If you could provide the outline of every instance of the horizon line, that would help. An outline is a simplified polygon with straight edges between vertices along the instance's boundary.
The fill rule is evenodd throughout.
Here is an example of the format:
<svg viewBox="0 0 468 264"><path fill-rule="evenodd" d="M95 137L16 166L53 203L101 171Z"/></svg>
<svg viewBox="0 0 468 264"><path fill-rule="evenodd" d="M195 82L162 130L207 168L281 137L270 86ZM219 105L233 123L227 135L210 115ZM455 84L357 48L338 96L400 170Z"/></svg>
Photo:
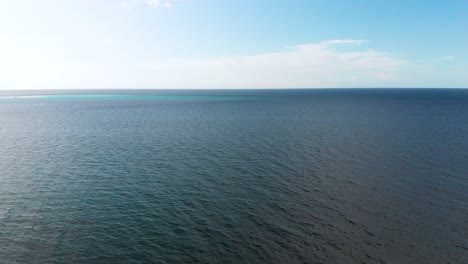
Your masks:
<svg viewBox="0 0 468 264"><path fill-rule="evenodd" d="M408 89L468 89L468 87L318 87L316 88L59 88L21 89L0 89L1 92L18 91L56 91L89 90L323 90L328 89L332 90L361 89Z"/></svg>

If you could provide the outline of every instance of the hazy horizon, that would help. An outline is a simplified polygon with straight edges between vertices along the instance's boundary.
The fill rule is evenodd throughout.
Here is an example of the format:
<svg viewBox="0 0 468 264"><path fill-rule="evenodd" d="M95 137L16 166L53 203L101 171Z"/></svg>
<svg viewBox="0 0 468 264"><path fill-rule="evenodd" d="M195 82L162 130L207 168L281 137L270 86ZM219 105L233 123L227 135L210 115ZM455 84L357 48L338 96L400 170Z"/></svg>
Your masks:
<svg viewBox="0 0 468 264"><path fill-rule="evenodd" d="M94 93L119 92L117 91L128 92L141 92L145 91L150 92L176 91L180 92L187 91L187 92L194 91L192 92L201 91L199 92L208 91L273 91L302 90L373 90L467 90L468 87L321 87L317 88L55 88L43 89L39 88L35 89L0 89L0 96L11 94L22 94L27 95L27 92L45 95L49 93L62 92L77 92L81 94L85 94L90 92Z"/></svg>

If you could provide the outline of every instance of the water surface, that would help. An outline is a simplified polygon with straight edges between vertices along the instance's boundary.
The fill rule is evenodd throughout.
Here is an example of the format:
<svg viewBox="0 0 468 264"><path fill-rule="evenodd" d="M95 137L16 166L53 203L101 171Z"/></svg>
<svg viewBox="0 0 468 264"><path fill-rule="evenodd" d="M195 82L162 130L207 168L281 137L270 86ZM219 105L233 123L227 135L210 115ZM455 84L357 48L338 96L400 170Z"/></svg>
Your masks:
<svg viewBox="0 0 468 264"><path fill-rule="evenodd" d="M0 262L11 263L188 263L468 263L468 90L401 90L354 89L350 90L156 91L46 91L0 92Z"/></svg>

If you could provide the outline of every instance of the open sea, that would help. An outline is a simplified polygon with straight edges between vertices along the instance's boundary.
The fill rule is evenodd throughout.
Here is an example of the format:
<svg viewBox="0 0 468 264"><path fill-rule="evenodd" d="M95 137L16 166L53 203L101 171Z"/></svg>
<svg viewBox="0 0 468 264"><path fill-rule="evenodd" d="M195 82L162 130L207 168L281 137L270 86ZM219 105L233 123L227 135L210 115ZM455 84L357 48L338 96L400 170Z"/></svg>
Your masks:
<svg viewBox="0 0 468 264"><path fill-rule="evenodd" d="M168 90L44 91L0 92L0 263L373 263L468 263L468 89L319 89L315 90Z"/></svg>

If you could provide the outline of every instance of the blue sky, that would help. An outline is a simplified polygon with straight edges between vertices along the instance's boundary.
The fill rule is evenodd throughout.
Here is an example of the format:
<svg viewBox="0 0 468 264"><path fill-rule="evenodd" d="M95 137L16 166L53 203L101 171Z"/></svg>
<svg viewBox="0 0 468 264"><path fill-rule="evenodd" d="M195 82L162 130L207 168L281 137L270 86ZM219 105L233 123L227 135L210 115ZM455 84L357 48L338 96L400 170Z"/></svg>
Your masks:
<svg viewBox="0 0 468 264"><path fill-rule="evenodd" d="M0 0L0 89L103 88L292 88L357 87L468 87L468 0L433 1L335 0L277 0L273 1L257 0L65 0Z"/></svg>

